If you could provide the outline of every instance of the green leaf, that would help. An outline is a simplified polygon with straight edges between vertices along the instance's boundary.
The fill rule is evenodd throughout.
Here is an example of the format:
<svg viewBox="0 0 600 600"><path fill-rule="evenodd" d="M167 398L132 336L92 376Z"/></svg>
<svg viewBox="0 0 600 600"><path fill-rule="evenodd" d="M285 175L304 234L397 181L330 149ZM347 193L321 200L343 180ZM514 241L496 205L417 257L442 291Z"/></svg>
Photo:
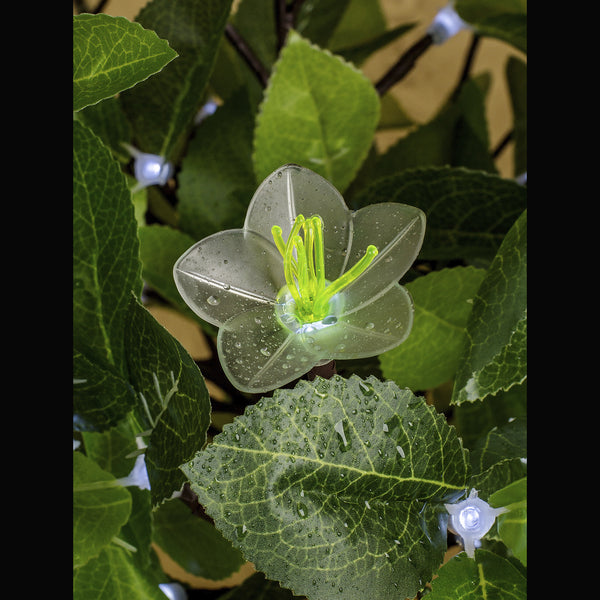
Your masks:
<svg viewBox="0 0 600 600"><path fill-rule="evenodd" d="M142 8L136 19L142 26L156 31L159 36L164 37L180 56L157 75L120 95L120 99L133 128L136 146L142 151L160 155L169 160L174 160L182 142L193 124L193 120L203 101L206 86L211 74L216 54L230 10L231 0L207 0L200 2L193 0L152 0Z"/></svg>
<svg viewBox="0 0 600 600"><path fill-rule="evenodd" d="M76 114L76 118L91 129L98 136L119 162L126 164L131 161L131 156L120 143L123 142L129 143L131 139L131 127L124 114L119 102L118 98L107 98L101 102L87 107Z"/></svg>
<svg viewBox="0 0 600 600"><path fill-rule="evenodd" d="M457 373L451 403L455 404L484 398L501 390L508 390L512 386L523 382L527 375L526 351L527 347L527 213L525 209L507 234L490 266L473 303L473 309L467 324L467 338L461 366Z"/></svg>
<svg viewBox="0 0 600 600"><path fill-rule="evenodd" d="M502 241L516 219L526 207L527 190L521 185L494 175L468 170L463 168L434 167L407 170L399 174L381 179L358 193L353 203L354 209L374 203L391 201L408 204L423 209L427 218L427 230L418 258L426 260L448 260L456 258L493 258Z"/></svg>
<svg viewBox="0 0 600 600"><path fill-rule="evenodd" d="M522 384L512 386L507 392L501 391L494 396L488 396L484 401L480 400L472 403L464 403L453 408L453 423L465 446L471 449L478 440L495 426L501 427L511 419L527 416L527 379Z"/></svg>
<svg viewBox="0 0 600 600"><path fill-rule="evenodd" d="M130 379L139 397L135 415L140 431L152 430L145 453L145 461L151 486L152 502L156 504L180 490L185 480L178 467L184 462L188 461L204 446L210 421L210 400L203 377L197 366L178 341L169 334L133 296L126 312L128 323L126 334Z"/></svg>
<svg viewBox="0 0 600 600"><path fill-rule="evenodd" d="M474 560L467 557L465 553L458 554L440 568L437 578L432 581L432 591L428 596L428 600L491 600L492 598L500 600L521 600L527 597L527 578L510 561L489 551L482 549L476 549Z"/></svg>
<svg viewBox="0 0 600 600"><path fill-rule="evenodd" d="M139 296L142 288L138 255L139 250L133 204L125 179L117 163L97 136L78 121L73 121L73 316L74 378L82 382L74 387L74 411L92 427L106 427L125 415L133 400L127 381L123 335L126 323L125 310L131 292Z"/></svg>
<svg viewBox="0 0 600 600"><path fill-rule="evenodd" d="M195 576L215 580L225 579L237 571L245 562L240 552L232 546L212 524L192 513L190 509L179 498L163 503L153 515L153 541L173 560L187 572Z"/></svg>
<svg viewBox="0 0 600 600"><path fill-rule="evenodd" d="M131 510L131 496L125 488L114 484L115 479L113 475L102 469L91 459L78 451L73 453L73 567L79 568L98 555L103 548L108 545L128 520Z"/></svg>
<svg viewBox="0 0 600 600"><path fill-rule="evenodd" d="M523 52L527 53L527 0L457 0L454 7L462 19L473 26L479 35L491 37L507 42Z"/></svg>
<svg viewBox="0 0 600 600"><path fill-rule="evenodd" d="M126 549L111 545L101 552L98 558L90 561L83 567L76 570L73 577L73 598L89 600L165 600L165 595L158 586L160 579L153 573L141 570L136 562L133 554ZM162 582L166 581L167 577L163 575Z"/></svg>
<svg viewBox="0 0 600 600"><path fill-rule="evenodd" d="M309 40L313 43L323 48L327 47L330 38L343 17L346 10L349 4L350 0L313 0L307 4L301 4L297 20L297 31L305 38Z"/></svg>
<svg viewBox="0 0 600 600"><path fill-rule="evenodd" d="M137 450L134 432L126 418L115 426L101 433L95 432L83 432L82 437L86 455L93 460L103 469L109 472L116 477L126 477L135 465L135 457L126 457Z"/></svg>
<svg viewBox="0 0 600 600"><path fill-rule="evenodd" d="M511 55L507 60L506 69L506 77L510 95L514 124L515 155L514 159L515 169L515 177L527 171L527 67L526 63Z"/></svg>
<svg viewBox="0 0 600 600"><path fill-rule="evenodd" d="M513 554L517 558L526 566L527 562L527 477L524 477L497 491L490 496L489 501L492 506L509 508L508 512L498 516L497 526L499 536Z"/></svg>
<svg viewBox="0 0 600 600"><path fill-rule="evenodd" d="M363 380L353 375L348 381L335 374L330 380L299 381L294 389L276 390L271 398L264 398L229 425L187 465L181 465L205 509L222 532L261 571L297 594L324 600L340 597L341 589L347 597L389 599L412 597L440 564L446 545L446 533L439 521L445 498L464 490L469 472L464 450L453 429L424 400L390 382L382 382L373 377Z"/></svg>
<svg viewBox="0 0 600 600"><path fill-rule="evenodd" d="M481 474L497 463L510 458L527 458L527 422L526 418L517 418L500 427L495 427L475 445L471 454L472 475Z"/></svg>
<svg viewBox="0 0 600 600"><path fill-rule="evenodd" d="M103 14L94 15L86 13L73 16L73 110L77 111L134 86L159 71L178 55L166 41L160 39L153 31L149 31L123 17L115 17Z"/></svg>
<svg viewBox="0 0 600 600"><path fill-rule="evenodd" d="M294 32L290 32L287 43L274 67L257 120L254 139L254 169L257 181L261 181L283 164L295 163L315 171L327 179L341 192L349 185L369 150L379 118L379 99L372 84L360 71L340 58L311 44Z"/></svg>
<svg viewBox="0 0 600 600"><path fill-rule="evenodd" d="M492 493L527 475L527 423L526 418L519 418L511 421L499 427L495 427L476 443L471 454L472 479L469 485L479 490L479 496L485 500Z"/></svg>
<svg viewBox="0 0 600 600"><path fill-rule="evenodd" d="M189 145L178 178L179 185L178 194L179 228L197 241L218 231L243 227L247 208L257 187L251 159L254 117L245 91L240 90L217 109L216 113L201 123Z"/></svg>
<svg viewBox="0 0 600 600"><path fill-rule="evenodd" d="M262 0L242 0L231 19L232 23L241 36L247 43L264 67L269 71L277 57L277 27L275 21L275 12L273 3Z"/></svg>
<svg viewBox="0 0 600 600"><path fill-rule="evenodd" d="M435 271L406 284L414 302L415 308L413 327L407 340L399 346L392 350L380 355L382 371L386 379L392 379L401 387L407 387L413 390L425 390L436 386L452 378L459 365L459 358L464 342L467 319L471 311L473 299L485 274L483 269L456 267L454 268Z"/></svg>
<svg viewBox="0 0 600 600"><path fill-rule="evenodd" d="M173 266L178 258L198 240L174 228L157 224L139 227L138 233L140 241L140 257L142 264L142 272L145 281L164 298L187 315L196 314L190 310L182 299L175 285L173 277Z"/></svg>
<svg viewBox="0 0 600 600"><path fill-rule="evenodd" d="M369 41L385 33L387 22L381 8L379 0L350 0L346 9L329 40L328 46L334 53L338 53L339 49L350 46L355 46Z"/></svg>

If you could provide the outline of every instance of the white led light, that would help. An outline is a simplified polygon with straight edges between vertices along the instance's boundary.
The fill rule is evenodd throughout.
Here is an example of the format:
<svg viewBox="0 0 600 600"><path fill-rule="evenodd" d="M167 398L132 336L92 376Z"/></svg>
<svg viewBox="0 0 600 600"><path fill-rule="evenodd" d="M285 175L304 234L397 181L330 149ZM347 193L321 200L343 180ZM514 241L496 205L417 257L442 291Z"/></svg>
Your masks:
<svg viewBox="0 0 600 600"><path fill-rule="evenodd" d="M461 537L465 551L470 558L474 558L474 549L480 545L480 539L489 531L498 515L509 511L505 508L493 508L486 502L479 498L477 490L472 489L468 498L460 502L453 504L444 504L445 508L451 516L450 521L450 528Z"/></svg>
<svg viewBox="0 0 600 600"><path fill-rule="evenodd" d="M171 163L165 161L164 157L158 155L141 152L129 144L121 143L125 147L134 159L134 173L138 183L132 190L134 192L151 185L164 185L172 174L173 170Z"/></svg>
<svg viewBox="0 0 600 600"><path fill-rule="evenodd" d="M451 2L437 13L427 31L432 36L434 44L439 45L443 43L463 29L470 29L469 25L463 21L453 7Z"/></svg>

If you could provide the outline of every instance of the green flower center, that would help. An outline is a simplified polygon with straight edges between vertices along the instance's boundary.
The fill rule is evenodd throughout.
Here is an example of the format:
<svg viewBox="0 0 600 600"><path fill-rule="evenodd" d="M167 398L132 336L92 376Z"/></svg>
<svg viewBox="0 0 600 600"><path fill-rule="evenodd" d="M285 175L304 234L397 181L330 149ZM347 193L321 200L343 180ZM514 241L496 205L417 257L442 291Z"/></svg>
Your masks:
<svg viewBox="0 0 600 600"><path fill-rule="evenodd" d="M369 245L363 257L352 267L332 283L325 279L325 256L323 236L323 223L320 216L314 215L305 220L304 215L297 215L286 243L283 239L281 227L274 225L271 230L275 244L283 257L286 286L278 293L278 301L290 296L294 304L293 313L297 320L303 324L322 321L332 314L330 304L334 297L356 279L369 265L378 253L376 246Z"/></svg>

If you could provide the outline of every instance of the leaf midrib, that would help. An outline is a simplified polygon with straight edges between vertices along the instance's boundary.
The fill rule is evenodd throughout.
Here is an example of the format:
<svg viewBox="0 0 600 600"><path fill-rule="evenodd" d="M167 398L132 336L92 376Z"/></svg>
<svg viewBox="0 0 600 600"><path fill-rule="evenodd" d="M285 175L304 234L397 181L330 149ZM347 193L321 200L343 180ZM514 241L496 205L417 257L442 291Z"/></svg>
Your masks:
<svg viewBox="0 0 600 600"><path fill-rule="evenodd" d="M232 446L221 443L215 443L214 447L240 452L245 452L251 454L258 454L270 456L274 458L279 457L293 459L297 462L304 461L319 465L320 467L337 468L352 472L357 473L361 476L374 476L379 478L392 480L398 483L411 482L431 484L451 489L460 490L464 490L464 486L447 483L443 481L427 479L413 476L409 477L401 477L373 471L368 471L347 465L327 462L317 458L301 456L285 452L274 452L267 450L261 450L253 448L246 448L238 446Z"/></svg>

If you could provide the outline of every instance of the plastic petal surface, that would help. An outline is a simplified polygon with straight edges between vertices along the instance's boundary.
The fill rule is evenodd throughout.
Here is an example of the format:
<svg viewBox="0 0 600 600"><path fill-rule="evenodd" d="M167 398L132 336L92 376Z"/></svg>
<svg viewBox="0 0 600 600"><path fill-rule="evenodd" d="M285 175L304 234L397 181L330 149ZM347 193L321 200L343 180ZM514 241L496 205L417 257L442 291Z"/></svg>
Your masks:
<svg viewBox="0 0 600 600"><path fill-rule="evenodd" d="M321 176L308 169L295 165L285 165L277 170L264 180L255 193L249 205L244 227L271 239L271 225L279 225L282 229L283 240L287 239L296 216L300 214L307 218L315 214L321 216L324 224L323 233L325 252L325 275L328 280L335 280L344 271L347 260L347 251L352 225L351 215L341 195L333 185Z"/></svg>
<svg viewBox="0 0 600 600"><path fill-rule="evenodd" d="M373 243L378 249L378 254L366 270L349 285L344 292L346 297L345 304L346 310L358 307L400 280L416 259L423 241L425 230L425 213L418 208L398 203L383 203L366 206L353 214L352 236L347 269L356 263L364 254L368 245Z"/></svg>
<svg viewBox="0 0 600 600"><path fill-rule="evenodd" d="M397 283L356 310L349 311L345 310L335 325L325 330L304 334L306 343L311 343L311 337L316 349L331 359L355 359L378 355L397 346L405 340L412 327L414 312L412 298L405 288Z"/></svg>
<svg viewBox="0 0 600 600"><path fill-rule="evenodd" d="M217 346L224 372L233 384L240 390L252 393L262 393L279 387L294 380L309 371L322 357L303 343L302 337L285 328L278 320L272 306L260 306L234 316L219 329L217 340Z"/></svg>
<svg viewBox="0 0 600 600"><path fill-rule="evenodd" d="M282 258L275 245L256 233L239 229L223 231L205 238L193 246L179 258L174 267L173 274L179 293L194 312L207 322L220 326L233 316L248 309L263 305L269 305L271 312L278 292L285 284L283 264Z"/></svg>

